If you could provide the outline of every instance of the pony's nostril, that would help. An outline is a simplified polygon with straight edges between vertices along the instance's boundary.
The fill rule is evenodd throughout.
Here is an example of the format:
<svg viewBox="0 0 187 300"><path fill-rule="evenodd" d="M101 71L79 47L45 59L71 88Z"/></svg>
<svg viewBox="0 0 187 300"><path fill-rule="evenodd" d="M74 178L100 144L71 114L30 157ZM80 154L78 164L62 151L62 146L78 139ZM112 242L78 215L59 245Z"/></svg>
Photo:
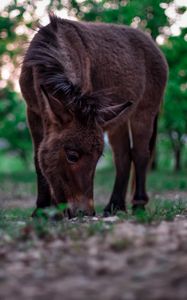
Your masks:
<svg viewBox="0 0 187 300"><path fill-rule="evenodd" d="M69 218L70 219L75 217L82 218L85 216L89 216L91 217L95 216L95 211L93 207L89 208L91 207L85 207L85 205L79 205L79 206L74 204L73 202L73 204L69 202L69 206L67 210L67 214Z"/></svg>
<svg viewBox="0 0 187 300"><path fill-rule="evenodd" d="M79 210L75 209L68 209L67 212L68 218L71 219L75 217L81 218L85 216L86 214L86 212L80 209Z"/></svg>

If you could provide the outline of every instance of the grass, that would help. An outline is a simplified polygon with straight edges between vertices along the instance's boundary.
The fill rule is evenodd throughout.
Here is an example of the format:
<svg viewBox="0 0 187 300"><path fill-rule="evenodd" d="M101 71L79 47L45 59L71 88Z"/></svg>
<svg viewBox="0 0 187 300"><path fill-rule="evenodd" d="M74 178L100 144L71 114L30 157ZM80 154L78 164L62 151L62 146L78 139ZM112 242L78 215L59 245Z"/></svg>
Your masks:
<svg viewBox="0 0 187 300"><path fill-rule="evenodd" d="M40 218L34 220L30 217L32 209L31 208L23 209L19 208L5 209L1 210L0 215L0 237L6 235L14 239L25 239L32 238L33 234L39 238L46 238L57 237L65 238L67 235L74 239L83 239L95 235L103 235L108 231L113 229L115 223L125 222L128 221L141 224L157 224L162 221L172 221L178 215L185 214L187 207L187 202L181 200L175 201L162 200L160 201L151 201L146 210L144 211L140 210L133 214L130 208L128 209L128 213L118 212L115 222L105 219L104 220L100 214L96 219L80 217L75 219L69 220L65 219L60 221L55 221L51 218L56 211L57 210L49 209L45 211L45 217L41 213ZM47 213L49 218L46 218Z"/></svg>
<svg viewBox="0 0 187 300"><path fill-rule="evenodd" d="M0 235L7 235L15 238L30 236L32 231L39 237L44 237L52 235L61 235L65 236L69 234L76 238L77 238L99 234L103 234L107 231L112 229L115 224L108 222L101 217L103 209L103 204L101 203L96 206L97 215L99 215L98 220L85 219L80 217L75 221L70 221L64 220L60 222L50 221L51 216L54 214L54 208L45 212L45 217L40 216L40 220L32 220L30 217L33 208L3 208L0 212ZM115 222L123 222L127 221L144 224L153 224L163 221L161 220L172 221L176 215L185 214L187 207L187 199L175 201L165 199L160 200L158 195L157 199L151 200L145 211L137 211L136 214L132 214L130 206L127 213L120 212L117 214L118 218ZM33 206L34 204L34 195L36 194L35 177L34 172L22 171L23 172L0 173L0 182L1 184L0 193L9 197L11 204L16 197L26 202L28 197L33 198ZM187 190L187 184L186 175L184 171L177 174L170 171L158 170L160 171L150 172L148 178L148 190L154 194L169 191L182 191ZM104 198L105 205L107 201L106 197L108 197L112 189L115 173L114 168L110 163L109 165L97 170L95 180L96 199L98 195ZM47 214L49 218L45 218Z"/></svg>
<svg viewBox="0 0 187 300"><path fill-rule="evenodd" d="M160 200L159 202L155 201L152 201L148 206L146 210L144 211L141 210L136 212L135 219L136 217L137 222L142 223L150 224L154 222L167 221L173 221L176 216L179 215L184 214L187 208L187 202L180 200L176 201L166 200Z"/></svg>

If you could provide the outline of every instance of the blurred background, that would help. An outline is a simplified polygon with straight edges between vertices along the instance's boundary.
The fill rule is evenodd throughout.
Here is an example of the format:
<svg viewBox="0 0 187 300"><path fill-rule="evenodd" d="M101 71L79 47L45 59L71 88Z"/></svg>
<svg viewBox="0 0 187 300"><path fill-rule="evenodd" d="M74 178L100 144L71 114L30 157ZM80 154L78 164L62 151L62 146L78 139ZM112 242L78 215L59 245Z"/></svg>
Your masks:
<svg viewBox="0 0 187 300"><path fill-rule="evenodd" d="M163 51L168 61L170 72L164 103L160 113L158 138L156 151L149 178L148 184L151 191L174 190L185 190L187 186L186 174L187 166L187 0L113 0L109 1L103 0L54 0L30 1L16 0L18 1L1 0L0 5L0 184L0 196L2 200L13 196L17 198L32 197L35 192L35 180L34 167L32 159L32 145L26 122L25 104L20 93L18 81L23 55L36 31L38 24L46 25L48 21L48 11L52 11L58 16L75 20L94 21L123 24L129 25L135 28L139 28L149 33ZM107 142L105 154L99 164L96 179L97 193L104 195L111 189L114 173L112 162L112 156Z"/></svg>

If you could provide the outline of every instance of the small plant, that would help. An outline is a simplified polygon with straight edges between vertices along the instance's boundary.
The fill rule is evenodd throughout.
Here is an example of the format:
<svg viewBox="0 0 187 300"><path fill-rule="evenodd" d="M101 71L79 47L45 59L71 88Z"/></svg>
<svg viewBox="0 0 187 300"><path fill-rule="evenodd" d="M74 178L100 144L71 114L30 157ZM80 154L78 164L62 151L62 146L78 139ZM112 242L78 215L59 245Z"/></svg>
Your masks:
<svg viewBox="0 0 187 300"><path fill-rule="evenodd" d="M148 206L146 210L137 210L135 213L135 220L141 223L145 223L149 224L155 221L163 221L161 220L172 221L175 217L176 215L181 214L186 210L187 205L184 201L180 200L179 201L163 200L157 201L159 202L153 202Z"/></svg>

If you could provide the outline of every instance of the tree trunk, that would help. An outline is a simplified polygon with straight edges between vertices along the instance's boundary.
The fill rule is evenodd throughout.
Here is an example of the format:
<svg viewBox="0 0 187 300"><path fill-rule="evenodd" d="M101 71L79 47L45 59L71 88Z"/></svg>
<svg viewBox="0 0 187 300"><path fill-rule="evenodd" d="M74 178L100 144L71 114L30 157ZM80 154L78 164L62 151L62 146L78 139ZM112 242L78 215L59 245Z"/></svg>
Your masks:
<svg viewBox="0 0 187 300"><path fill-rule="evenodd" d="M175 135L175 139L174 136L172 134L172 132L169 132L169 136L171 141L171 143L173 150L175 162L174 163L174 171L177 172L181 171L181 156L183 145L183 143L181 141L181 137L179 133L177 133L176 137Z"/></svg>
<svg viewBox="0 0 187 300"><path fill-rule="evenodd" d="M175 160L175 172L179 172L181 169L181 148L178 147L178 148L174 150Z"/></svg>
<svg viewBox="0 0 187 300"><path fill-rule="evenodd" d="M20 150L19 153L19 155L24 164L27 169L28 169L29 165L28 157L25 151L24 150Z"/></svg>
<svg viewBox="0 0 187 300"><path fill-rule="evenodd" d="M156 171L158 168L157 154L155 150L154 152L151 160L151 164L150 168L152 171Z"/></svg>

